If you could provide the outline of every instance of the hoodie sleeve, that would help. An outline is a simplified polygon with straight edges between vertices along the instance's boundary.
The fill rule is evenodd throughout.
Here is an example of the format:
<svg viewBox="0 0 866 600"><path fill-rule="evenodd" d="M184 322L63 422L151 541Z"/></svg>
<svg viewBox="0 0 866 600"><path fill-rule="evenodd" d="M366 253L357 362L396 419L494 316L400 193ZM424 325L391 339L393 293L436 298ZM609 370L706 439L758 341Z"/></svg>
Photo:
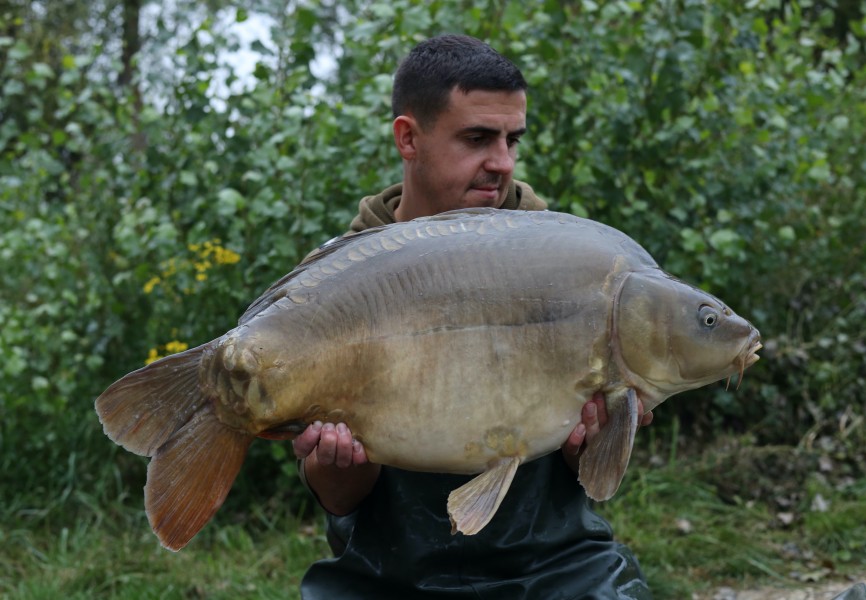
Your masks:
<svg viewBox="0 0 866 600"><path fill-rule="evenodd" d="M514 180L502 208L516 210L546 210L548 206L547 202L539 197L527 183Z"/></svg>

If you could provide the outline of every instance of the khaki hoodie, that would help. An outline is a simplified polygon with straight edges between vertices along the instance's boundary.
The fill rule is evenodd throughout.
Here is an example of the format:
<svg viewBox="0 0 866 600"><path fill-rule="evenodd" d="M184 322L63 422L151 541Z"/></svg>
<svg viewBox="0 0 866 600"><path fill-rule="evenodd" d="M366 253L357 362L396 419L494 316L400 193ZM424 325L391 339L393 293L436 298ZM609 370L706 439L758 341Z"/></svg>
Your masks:
<svg viewBox="0 0 866 600"><path fill-rule="evenodd" d="M394 211L400 202L402 191L402 183L390 186L378 195L364 197L359 204L359 214L352 220L349 233L357 233L370 228L395 223ZM545 210L547 206L546 202L538 197L527 183L512 181L501 209L518 210Z"/></svg>
<svg viewBox="0 0 866 600"><path fill-rule="evenodd" d="M393 185L376 195L364 197L359 203L359 211L350 224L350 229L345 235L352 235L371 228L392 224L396 222L394 212L400 201L402 193L402 183ZM528 184L517 181L512 181L501 209L514 210L546 210L548 204L536 195ZM301 264L307 263L329 244L339 238L334 238L311 252L305 257Z"/></svg>

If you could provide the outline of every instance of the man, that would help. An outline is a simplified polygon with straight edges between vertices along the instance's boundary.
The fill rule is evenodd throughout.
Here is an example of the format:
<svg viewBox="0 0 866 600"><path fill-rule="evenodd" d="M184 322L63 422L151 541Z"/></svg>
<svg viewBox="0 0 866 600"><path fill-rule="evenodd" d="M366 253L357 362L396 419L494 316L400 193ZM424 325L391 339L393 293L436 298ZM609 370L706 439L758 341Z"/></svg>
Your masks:
<svg viewBox="0 0 866 600"><path fill-rule="evenodd" d="M495 518L477 536L452 535L444 508L448 492L470 479L465 476L409 472L368 462L363 447L344 424L313 424L293 442L303 479L328 514L329 541L337 557L313 564L300 587L304 600L332 599L493 598L650 598L650 593L631 552L614 542L609 524L589 509L586 497L576 478L578 452L585 439L593 437L607 420L603 396L598 394L583 408L582 419L559 451L521 466ZM543 211L547 205L525 184L512 179L519 141L526 130L526 83L517 67L484 43L466 36L439 36L419 44L397 69L392 100L394 140L403 162L404 182L361 201L359 215L352 221L351 232L460 208L484 207ZM649 412L641 422L647 425L653 416Z"/></svg>

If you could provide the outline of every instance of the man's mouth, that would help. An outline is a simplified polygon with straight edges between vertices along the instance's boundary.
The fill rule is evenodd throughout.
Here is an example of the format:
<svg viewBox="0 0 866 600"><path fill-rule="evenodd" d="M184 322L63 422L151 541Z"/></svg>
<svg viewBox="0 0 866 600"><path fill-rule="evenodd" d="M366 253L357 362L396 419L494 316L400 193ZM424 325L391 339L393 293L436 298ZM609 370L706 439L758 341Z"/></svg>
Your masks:
<svg viewBox="0 0 866 600"><path fill-rule="evenodd" d="M484 182L474 182L470 185L470 189L472 189L484 192L499 192L500 183L497 181L486 181Z"/></svg>

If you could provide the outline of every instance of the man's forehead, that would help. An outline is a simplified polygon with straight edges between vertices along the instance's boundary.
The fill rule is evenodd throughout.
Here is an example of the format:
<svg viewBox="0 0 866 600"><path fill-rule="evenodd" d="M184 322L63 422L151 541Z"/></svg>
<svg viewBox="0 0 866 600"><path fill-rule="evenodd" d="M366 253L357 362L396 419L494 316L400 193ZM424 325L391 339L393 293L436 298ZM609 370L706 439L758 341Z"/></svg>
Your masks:
<svg viewBox="0 0 866 600"><path fill-rule="evenodd" d="M526 94L523 90L511 91L504 91L476 90L464 91L455 87L450 92L447 105L440 116L447 116L460 119L480 119L476 126L487 126L484 121L493 121L501 123L507 122L507 129L518 129L525 126L526 104ZM463 126L472 126L467 123Z"/></svg>
<svg viewBox="0 0 866 600"><path fill-rule="evenodd" d="M470 102L475 103L505 102L514 103L522 103L525 107L526 99L526 94L524 90L516 90L512 91L502 90L475 89L467 90L454 86L449 93L448 100L448 105Z"/></svg>

